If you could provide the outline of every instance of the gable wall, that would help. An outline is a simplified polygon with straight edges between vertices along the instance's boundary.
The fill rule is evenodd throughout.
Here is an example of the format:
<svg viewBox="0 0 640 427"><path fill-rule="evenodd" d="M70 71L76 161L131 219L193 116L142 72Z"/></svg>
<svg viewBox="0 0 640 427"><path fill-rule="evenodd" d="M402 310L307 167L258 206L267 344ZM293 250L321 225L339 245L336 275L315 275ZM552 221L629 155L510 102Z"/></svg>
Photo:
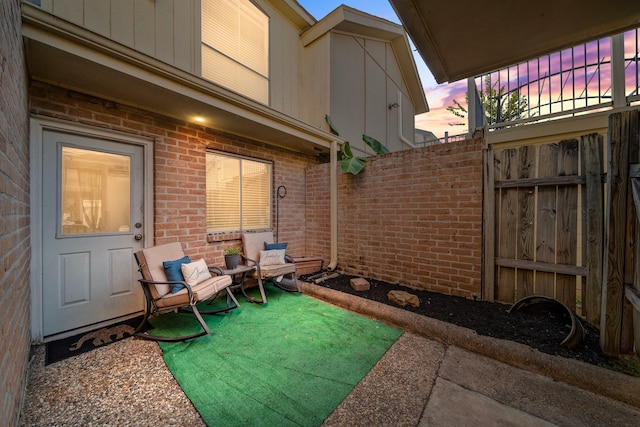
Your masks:
<svg viewBox="0 0 640 427"><path fill-rule="evenodd" d="M6 426L17 425L21 401L26 384L26 376L30 344L29 339L30 311L29 274L30 270L29 169L27 82L20 28L21 19L19 0L0 1L0 272L0 350L0 425Z"/></svg>
<svg viewBox="0 0 640 427"><path fill-rule="evenodd" d="M224 265L222 250L230 243L239 244L240 234L208 236L206 231L205 208L205 153L208 148L220 151L273 162L273 195L278 185L286 185L287 196L279 202L280 220L279 240L289 242L288 253L301 255L305 253L305 168L316 163L316 158L270 147L264 144L179 121L78 93L35 82L30 93L31 113L152 138L154 143L155 244L179 241L183 243L187 255L194 257L203 257L209 264ZM273 203L273 227L276 217L274 196Z"/></svg>
<svg viewBox="0 0 640 427"><path fill-rule="evenodd" d="M355 155L372 154L372 150L362 140L363 133L382 142L391 151L398 151L410 148L398 138L398 110L387 108L398 101L397 92L402 92L403 136L412 143L414 136L414 107L405 84L392 45L387 42L332 31L331 36L330 76L331 80L330 116L341 137L349 141Z"/></svg>
<svg viewBox="0 0 640 427"><path fill-rule="evenodd" d="M300 96L298 118L312 126L329 131L329 127L324 117L330 112L330 72L329 67L330 61L330 36L326 34L304 48L301 55L300 78L300 83L301 89L299 95Z"/></svg>
<svg viewBox="0 0 640 427"><path fill-rule="evenodd" d="M308 100L299 97L301 86L300 79L302 78L300 70L302 47L298 29L290 24L277 10L270 8L268 14L270 18L270 51L269 55L270 107L289 115L300 119L300 106Z"/></svg>
<svg viewBox="0 0 640 427"><path fill-rule="evenodd" d="M373 278L417 288L470 298L481 293L482 251L482 159L483 139L472 139L372 157L364 170L356 176L338 171L338 270L350 274ZM329 164L310 167L307 173L307 231L309 256L323 256L326 265L330 255L328 198L329 199Z"/></svg>

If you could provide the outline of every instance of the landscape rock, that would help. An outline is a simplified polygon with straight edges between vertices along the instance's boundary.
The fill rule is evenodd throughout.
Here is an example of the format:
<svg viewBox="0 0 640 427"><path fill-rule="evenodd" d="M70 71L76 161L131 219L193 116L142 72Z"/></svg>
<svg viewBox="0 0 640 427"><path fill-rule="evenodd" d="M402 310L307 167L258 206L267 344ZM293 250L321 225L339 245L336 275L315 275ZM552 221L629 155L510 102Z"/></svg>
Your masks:
<svg viewBox="0 0 640 427"><path fill-rule="evenodd" d="M370 285L369 281L364 278L359 277L357 278L351 278L350 280L350 284L353 289L357 291L363 291L368 290L370 289Z"/></svg>
<svg viewBox="0 0 640 427"><path fill-rule="evenodd" d="M405 291L393 290L387 294L388 299L396 304L403 306L410 305L417 308L420 304L419 298L415 295Z"/></svg>

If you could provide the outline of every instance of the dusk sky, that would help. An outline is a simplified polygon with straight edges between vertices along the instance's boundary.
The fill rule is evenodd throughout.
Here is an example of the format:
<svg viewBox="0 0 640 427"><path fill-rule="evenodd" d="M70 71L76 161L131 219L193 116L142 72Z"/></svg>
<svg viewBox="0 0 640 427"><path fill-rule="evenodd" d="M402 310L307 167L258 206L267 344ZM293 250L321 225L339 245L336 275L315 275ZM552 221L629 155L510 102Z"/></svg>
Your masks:
<svg viewBox="0 0 640 427"><path fill-rule="evenodd" d="M416 128L432 131L438 137L443 137L446 131L450 136L466 132L466 126L450 126L454 123L460 123L460 119L446 110L447 106L453 105L453 98L464 104L467 86L466 81L438 85L419 54L414 52L415 61L431 112L416 116ZM342 4L385 19L400 24L399 20L388 0L297 0L318 21Z"/></svg>
<svg viewBox="0 0 640 427"><path fill-rule="evenodd" d="M610 100L611 92L610 44L608 38L599 41L595 40L588 43L525 62L494 72L488 77L494 86L498 86L507 93L519 93L531 108L522 119L549 114L560 114L571 109L588 107L595 108L602 103ZM464 105L467 87L466 80L438 85L419 54L414 51L414 58L430 109L428 113L415 116L415 128L431 131L441 139L447 131L450 137L465 133L467 128L466 121L453 115L446 108L454 105L454 99ZM388 0L297 0L313 16L319 20L344 3L353 8L401 24ZM639 81L640 70L636 59L640 54L636 32L632 30L625 34L625 58L626 94L631 95L637 94L640 87ZM479 91L484 91L484 80L478 80ZM463 126L455 125L463 122Z"/></svg>

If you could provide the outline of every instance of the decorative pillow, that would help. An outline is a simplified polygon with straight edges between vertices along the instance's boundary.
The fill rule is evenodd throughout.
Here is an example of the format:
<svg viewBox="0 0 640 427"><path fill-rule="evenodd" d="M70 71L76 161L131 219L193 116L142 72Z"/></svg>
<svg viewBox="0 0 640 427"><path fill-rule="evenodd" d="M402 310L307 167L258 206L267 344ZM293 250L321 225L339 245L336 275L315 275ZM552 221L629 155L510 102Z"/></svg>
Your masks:
<svg viewBox="0 0 640 427"><path fill-rule="evenodd" d="M184 281L184 277L181 268L182 264L187 264L191 262L189 257L187 256L180 259L171 261L164 261L163 264L168 281ZM170 284L172 294L181 290L185 286L182 284L176 283L178 284Z"/></svg>
<svg viewBox="0 0 640 427"><path fill-rule="evenodd" d="M279 264L285 264L285 249L280 250L276 250L260 251L260 259L259 264L262 266L274 265Z"/></svg>
<svg viewBox="0 0 640 427"><path fill-rule="evenodd" d="M182 265L182 273L184 277L187 284L191 286L195 286L199 283L212 277L210 273L206 263L203 258L199 260L188 264Z"/></svg>
<svg viewBox="0 0 640 427"><path fill-rule="evenodd" d="M277 243L270 243L264 242L265 251L266 250L282 250L282 249L286 250L288 243L289 242Z"/></svg>
<svg viewBox="0 0 640 427"><path fill-rule="evenodd" d="M277 243L270 243L264 242L265 250L286 250L288 243L289 242ZM284 263L288 262L285 255Z"/></svg>

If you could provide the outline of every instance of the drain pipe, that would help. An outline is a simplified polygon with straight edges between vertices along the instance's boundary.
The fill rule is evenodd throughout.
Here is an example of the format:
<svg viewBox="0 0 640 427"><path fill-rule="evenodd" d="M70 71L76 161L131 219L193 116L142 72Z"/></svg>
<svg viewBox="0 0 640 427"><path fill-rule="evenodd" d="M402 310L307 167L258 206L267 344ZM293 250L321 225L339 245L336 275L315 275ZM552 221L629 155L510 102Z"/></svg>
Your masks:
<svg viewBox="0 0 640 427"><path fill-rule="evenodd" d="M416 148L414 144L403 136L403 126L402 103L402 92L397 90L397 102L398 108L397 106L398 114L398 138L405 144L412 148Z"/></svg>
<svg viewBox="0 0 640 427"><path fill-rule="evenodd" d="M330 262L327 268L330 272L336 268L338 260L338 225L337 221L338 217L338 210L337 177L337 158L338 144L336 140L331 141L330 156Z"/></svg>

